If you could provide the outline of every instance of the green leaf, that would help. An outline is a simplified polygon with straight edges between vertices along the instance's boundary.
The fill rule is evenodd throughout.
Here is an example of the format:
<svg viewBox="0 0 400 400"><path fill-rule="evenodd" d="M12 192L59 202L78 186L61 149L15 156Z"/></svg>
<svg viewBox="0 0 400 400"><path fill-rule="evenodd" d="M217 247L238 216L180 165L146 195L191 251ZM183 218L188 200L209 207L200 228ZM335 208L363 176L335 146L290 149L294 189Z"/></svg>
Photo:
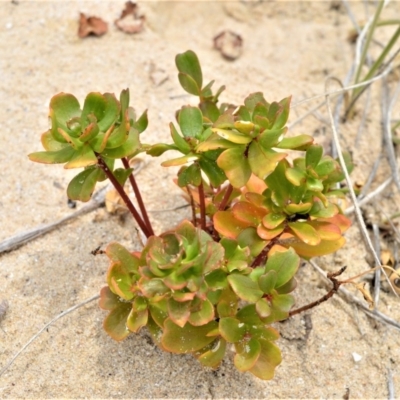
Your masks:
<svg viewBox="0 0 400 400"><path fill-rule="evenodd" d="M72 158L65 164L64 168L67 169L86 167L94 165L98 163L97 158L89 144L85 144L75 152Z"/></svg>
<svg viewBox="0 0 400 400"><path fill-rule="evenodd" d="M274 271L276 272L277 276L274 288L278 288L282 286L290 280L294 276L297 271L299 267L300 261L299 257L294 250L291 248L285 251L277 251L270 255L269 255L267 263L265 267L265 272ZM268 282L266 280L263 287L268 286ZM267 279L273 279L272 277Z"/></svg>
<svg viewBox="0 0 400 400"><path fill-rule="evenodd" d="M274 229L277 227L286 220L287 216L285 214L277 213L270 213L266 215L265 215L263 219L262 220L262 224L268 229Z"/></svg>
<svg viewBox="0 0 400 400"><path fill-rule="evenodd" d="M184 154L188 154L191 150L191 148L189 144L178 132L172 122L169 126L170 128L171 136L175 144L179 150L180 151Z"/></svg>
<svg viewBox="0 0 400 400"><path fill-rule="evenodd" d="M269 106L268 102L264 99L263 93L259 92L258 92L250 94L244 101L246 109L252 114L255 108L258 103L262 103L268 107Z"/></svg>
<svg viewBox="0 0 400 400"><path fill-rule="evenodd" d="M112 310L105 319L103 323L103 326L106 332L115 340L120 341L124 339L128 336L130 332L127 326L127 319L129 314L131 310L131 303L120 303L119 306Z"/></svg>
<svg viewBox="0 0 400 400"><path fill-rule="evenodd" d="M271 315L271 308L269 303L267 299L263 298L262 298L258 300L255 305L256 306L256 310L258 314L261 318L265 318Z"/></svg>
<svg viewBox="0 0 400 400"><path fill-rule="evenodd" d="M282 139L276 146L278 148L284 149L299 150L305 150L312 144L314 140L312 136L303 134L294 137L286 138Z"/></svg>
<svg viewBox="0 0 400 400"><path fill-rule="evenodd" d="M322 183L320 179L316 178L308 177L307 176L306 185L307 190L314 192L321 192L323 189L324 188Z"/></svg>
<svg viewBox="0 0 400 400"><path fill-rule="evenodd" d="M58 126L65 128L67 127L66 123L72 118L80 116L81 112L79 103L75 96L62 92L52 97L49 107L53 115L57 124L56 126L52 126L52 131L54 134L54 130L57 130Z"/></svg>
<svg viewBox="0 0 400 400"><path fill-rule="evenodd" d="M40 163L49 164L64 163L69 161L74 155L76 151L70 146L61 149L57 151L43 151L31 153L28 156L30 160L36 162Z"/></svg>
<svg viewBox="0 0 400 400"><path fill-rule="evenodd" d="M228 276L228 281L233 290L241 299L249 302L254 303L260 298L262 297L263 293L259 288L257 283L252 280L248 277L243 275L237 274L233 274Z"/></svg>
<svg viewBox="0 0 400 400"><path fill-rule="evenodd" d="M223 338L218 338L214 343L210 344L211 348L203 353L199 356L197 358L201 364L207 367L216 368L221 362L225 354L226 350L226 342Z"/></svg>
<svg viewBox="0 0 400 400"><path fill-rule="evenodd" d="M247 144L251 142L252 141L252 137L250 135L242 133L236 130L223 129L219 128L213 128L212 131L217 134L222 138L236 144Z"/></svg>
<svg viewBox="0 0 400 400"><path fill-rule="evenodd" d="M250 178L251 174L250 166L247 158L244 153L245 151L245 146L239 146L234 148L225 150L218 158L217 161L218 166L224 171L232 186L236 188L240 188L246 184Z"/></svg>
<svg viewBox="0 0 400 400"><path fill-rule="evenodd" d="M227 179L227 178L223 170L218 166L217 162L207 157L207 153L198 160L201 169L207 176L212 186L218 187L224 183Z"/></svg>
<svg viewBox="0 0 400 400"><path fill-rule="evenodd" d="M189 75L196 83L200 90L202 86L202 72L199 60L196 54L191 50L185 52L180 54L177 54L175 58L175 62L179 72L185 74Z"/></svg>
<svg viewBox="0 0 400 400"><path fill-rule="evenodd" d="M92 92L87 95L85 99L81 116L81 125L84 129L89 123L88 116L91 115L95 116L97 122L104 118L106 106L106 100L104 96L100 93L96 92Z"/></svg>
<svg viewBox="0 0 400 400"><path fill-rule="evenodd" d="M221 269L216 269L209 273L205 276L205 280L207 284L208 287L213 290L221 289L225 289L228 285L226 273Z"/></svg>
<svg viewBox="0 0 400 400"><path fill-rule="evenodd" d="M279 129L285 126L287 122L289 116L290 108L291 96L281 100L279 103L280 107L279 111L277 114L275 121L273 125L273 128Z"/></svg>
<svg viewBox="0 0 400 400"><path fill-rule="evenodd" d="M129 177L133 171L135 169L131 168L126 169L124 168L118 168L113 171L113 174L119 183L123 186L124 186L126 181Z"/></svg>
<svg viewBox="0 0 400 400"><path fill-rule="evenodd" d="M246 332L246 327L244 323L235 318L231 317L227 317L219 319L219 330L221 335L226 341L230 343L234 343L242 340Z"/></svg>
<svg viewBox="0 0 400 400"><path fill-rule="evenodd" d="M215 122L218 118L220 116L220 112L218 108L214 102L207 100L203 102L201 102L199 106L201 110L204 117L208 118L211 122Z"/></svg>
<svg viewBox="0 0 400 400"><path fill-rule="evenodd" d="M104 97L106 101L106 104L103 118L100 120L98 122L99 129L103 132L107 131L115 122L118 118L120 114L121 108L120 104L116 98L114 94L108 93L104 93Z"/></svg>
<svg viewBox="0 0 400 400"><path fill-rule="evenodd" d="M100 293L100 297L99 304L100 308L104 310L112 310L119 306L121 302L119 297L112 292L109 287L110 286L106 286L101 289Z"/></svg>
<svg viewBox="0 0 400 400"><path fill-rule="evenodd" d="M69 199L73 200L77 200L85 202L89 201L93 192L101 172L99 168L88 168L81 172L72 179L69 184L67 190L67 195Z"/></svg>
<svg viewBox="0 0 400 400"><path fill-rule="evenodd" d="M279 161L287 157L287 153L279 153L274 151L274 150L263 148L258 141L253 141L250 145L248 155L248 160L251 170L255 175L264 180L276 167Z"/></svg>
<svg viewBox="0 0 400 400"><path fill-rule="evenodd" d="M46 151L58 151L63 149L66 147L71 147L66 143L62 143L56 140L55 139L52 134L50 129L49 131L44 132L41 137L41 141L42 145Z"/></svg>
<svg viewBox="0 0 400 400"><path fill-rule="evenodd" d="M120 244L116 242L111 242L107 247L105 251L110 260L114 262L120 262L127 274L128 273L137 273L140 263L138 258L128 251L125 247Z"/></svg>
<svg viewBox="0 0 400 400"><path fill-rule="evenodd" d="M178 184L180 187L184 187L188 185L193 185L197 187L200 186L201 182L202 182L201 173L200 167L198 163L194 163L188 167L182 167L180 171L178 173Z"/></svg>
<svg viewBox="0 0 400 400"><path fill-rule="evenodd" d="M306 163L306 167L310 167L315 168L318 164L322 158L323 150L322 146L318 145L312 145L307 149L306 154L306 159L305 157Z"/></svg>
<svg viewBox="0 0 400 400"><path fill-rule="evenodd" d="M219 326L216 321L212 321L205 325L195 327L188 323L182 328L172 322L171 318L167 318L164 323L164 333L162 339L162 346L168 351L180 354L193 352L201 349L216 339L206 335Z"/></svg>
<svg viewBox="0 0 400 400"><path fill-rule="evenodd" d="M184 137L193 137L198 138L203 130L203 117L199 107L183 106L179 112L179 125L181 129L182 133Z"/></svg>
<svg viewBox="0 0 400 400"><path fill-rule="evenodd" d="M260 289L266 294L270 294L272 291L276 286L278 278L278 271L272 269L267 272L259 277L258 280L258 284Z"/></svg>
<svg viewBox="0 0 400 400"><path fill-rule="evenodd" d="M131 128L129 132L128 139L121 146L114 148L109 149L107 148L101 153L103 157L114 159L119 159L125 157L133 156L135 154L140 151L140 146L139 133L135 128Z"/></svg>
<svg viewBox="0 0 400 400"><path fill-rule="evenodd" d="M136 333L143 327L147 325L148 319L148 311L147 309L139 312L132 310L131 311L127 318L127 328L131 331Z"/></svg>
<svg viewBox="0 0 400 400"><path fill-rule="evenodd" d="M142 114L138 119L138 120L134 122L133 127L135 129L140 133L141 133L146 130L146 129L148 125L148 119L147 110L145 110Z"/></svg>
<svg viewBox="0 0 400 400"><path fill-rule="evenodd" d="M136 279L127 272L125 267L119 262L112 264L108 270L107 275L107 282L111 290L116 294L122 299L128 301L132 299L135 295L132 291L132 285Z"/></svg>
<svg viewBox="0 0 400 400"><path fill-rule="evenodd" d="M261 240L257 233L256 229L253 227L249 227L242 230L237 238L239 244L242 248L247 247L250 249L250 253L253 258L259 255L264 248L266 244L264 240Z"/></svg>
<svg viewBox="0 0 400 400"><path fill-rule="evenodd" d="M118 148L119 147L125 143L129 136L129 133L126 128L127 128L126 124L124 121L112 131L110 135L107 139L105 148L110 149Z"/></svg>
<svg viewBox="0 0 400 400"><path fill-rule="evenodd" d="M278 347L274 344L266 340L259 339L261 350L259 355L257 361L253 367L248 370L257 377L264 380L269 380L273 378L276 366L280 364L282 360L281 353Z"/></svg>
<svg viewBox="0 0 400 400"><path fill-rule="evenodd" d="M259 135L259 142L262 147L266 149L271 149L269 148L276 147L282 140L283 136L286 132L288 128L283 128L285 129L269 130L264 130L264 132Z"/></svg>
<svg viewBox="0 0 400 400"><path fill-rule="evenodd" d="M178 75L178 79L183 89L190 94L197 96L201 96L201 90L197 83L196 82L190 75L183 73L180 72Z"/></svg>
<svg viewBox="0 0 400 400"><path fill-rule="evenodd" d="M181 302L176 301L171 297L168 301L168 313L171 320L177 325L182 328L184 327L188 320L190 316L190 311L191 301Z"/></svg>
<svg viewBox="0 0 400 400"><path fill-rule="evenodd" d="M211 302L207 299L205 299L202 303L201 308L199 311L191 312L189 319L189 323L194 326L202 326L208 323L213 320L215 315L214 311L214 307Z"/></svg>
<svg viewBox="0 0 400 400"><path fill-rule="evenodd" d="M245 342L245 344L241 346L241 352L235 355L234 359L234 363L236 367L239 371L243 372L247 371L253 367L257 361L261 352L261 346L258 340L252 337L249 341Z"/></svg>
<svg viewBox="0 0 400 400"><path fill-rule="evenodd" d="M165 167L172 166L178 166L186 164L190 162L197 161L199 157L198 155L191 153L190 153L186 155L185 156L169 160L163 162L163 163L160 164Z"/></svg>
<svg viewBox="0 0 400 400"><path fill-rule="evenodd" d="M322 159L318 165L314 168L316 173L320 176L325 176L330 174L335 170L337 166L337 162L329 156L323 156Z"/></svg>
<svg viewBox="0 0 400 400"><path fill-rule="evenodd" d="M307 176L305 171L299 168L295 167L293 168L288 168L285 173L286 178L295 186L299 186L305 183L306 181Z"/></svg>

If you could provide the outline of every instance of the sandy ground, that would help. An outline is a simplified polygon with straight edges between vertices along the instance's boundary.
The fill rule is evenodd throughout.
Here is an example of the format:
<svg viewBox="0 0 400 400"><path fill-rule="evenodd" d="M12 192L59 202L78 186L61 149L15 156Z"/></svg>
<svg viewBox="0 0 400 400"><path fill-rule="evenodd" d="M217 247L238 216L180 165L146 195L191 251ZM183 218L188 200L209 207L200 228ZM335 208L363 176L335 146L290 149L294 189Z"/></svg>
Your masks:
<svg viewBox="0 0 400 400"><path fill-rule="evenodd" d="M81 101L89 91L120 93L122 88L130 87L132 105L140 112L148 107L150 123L145 142L168 141L168 124L177 108L194 100L184 94L177 81L174 60L175 54L191 48L196 51L202 63L205 79L216 79L216 85L227 84L222 100L238 103L250 92L263 90L268 100L278 100L292 93L294 104L310 96L323 93L326 76L346 77L354 56L354 47L346 40L352 25L342 6L337 9L331 1L297 2L142 2L141 9L147 18L145 31L133 37L120 32L112 24L123 8L123 2L4 1L0 1L0 114L2 142L0 149L0 241L32 227L57 220L73 212L68 208L65 190L72 174L59 167L49 167L29 162L27 153L40 150L39 135L48 128L47 115L49 98L60 91L74 93ZM216 372L202 367L192 356L167 354L155 347L145 330L121 343L114 342L102 329L103 311L93 302L68 315L46 330L0 378L0 398L341 398L388 398L390 377L398 396L400 392L400 333L393 328L370 319L354 305L337 297L311 311L278 325L282 338L278 341L284 357L274 380L265 382L236 370L229 354ZM13 251L0 255L0 300L8 300L10 307L0 324L0 368L46 323L63 311L97 293L104 284L107 259L90 254L93 249L116 240L133 249L140 247L133 225L99 209ZM342 143L351 149L357 166L352 178L359 184L365 183L381 146L380 112L370 111L357 146L355 140L360 118L341 126ZM183 203L179 191L170 181L173 171L163 169L150 159L138 176L151 210L167 209ZM338 254L316 261L324 269L332 271L345 264L349 266L346 277L364 271L372 265L356 225L346 234L347 244ZM323 296L328 289L309 265L299 271L299 287L295 293L298 307ZM224 29L231 29L243 37L243 55L234 62L225 61L212 46L212 38ZM78 39L77 22L80 10L104 18L109 24L109 33L100 38ZM315 134L318 140L329 148L331 136L324 107L318 115L309 117L293 128L293 132ZM398 212L399 197L393 185L365 214L372 219L384 218L376 210L382 207L389 213ZM378 309L396 320L400 320L399 300L383 291ZM177 223L184 213L151 213L157 232ZM291 122L316 105L322 98L293 108ZM365 21L365 8L361 2L350 2L356 20ZM374 188L390 175L384 154ZM379 110L380 85L372 90L371 110ZM387 12L393 19L400 16L399 2L393 2ZM394 236L389 232L382 239L382 246L393 248ZM379 32L383 39L392 32L390 27ZM160 77L167 79L162 83L153 82ZM398 105L393 114L399 115Z"/></svg>

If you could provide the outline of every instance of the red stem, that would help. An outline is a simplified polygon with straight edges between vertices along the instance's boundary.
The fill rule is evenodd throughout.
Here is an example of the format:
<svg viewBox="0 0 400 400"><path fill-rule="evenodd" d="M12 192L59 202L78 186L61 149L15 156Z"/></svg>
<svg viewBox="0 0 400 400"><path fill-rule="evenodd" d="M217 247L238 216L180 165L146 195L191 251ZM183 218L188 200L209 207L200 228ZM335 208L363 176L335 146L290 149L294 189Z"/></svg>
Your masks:
<svg viewBox="0 0 400 400"><path fill-rule="evenodd" d="M104 161L100 155L96 154L98 160L98 164L102 169L119 194L141 229L148 239L151 235L146 224L143 221L140 215L127 195L122 186L117 180Z"/></svg>
<svg viewBox="0 0 400 400"><path fill-rule="evenodd" d="M204 192L203 181L201 181L201 182L198 188L199 188L199 192L200 212L200 219L201 229L205 230L206 228L206 222L205 203L205 199Z"/></svg>
<svg viewBox="0 0 400 400"><path fill-rule="evenodd" d="M226 192L222 201L219 206L218 210L221 211L223 211L225 208L228 202L233 190L233 187L230 183L227 188Z"/></svg>
<svg viewBox="0 0 400 400"><path fill-rule="evenodd" d="M143 201L139 188L137 184L133 173L129 174L129 179L137 200L144 221L148 228L150 235L154 235L154 232L150 221ZM125 156L121 159L125 168L128 169L130 168L129 162Z"/></svg>

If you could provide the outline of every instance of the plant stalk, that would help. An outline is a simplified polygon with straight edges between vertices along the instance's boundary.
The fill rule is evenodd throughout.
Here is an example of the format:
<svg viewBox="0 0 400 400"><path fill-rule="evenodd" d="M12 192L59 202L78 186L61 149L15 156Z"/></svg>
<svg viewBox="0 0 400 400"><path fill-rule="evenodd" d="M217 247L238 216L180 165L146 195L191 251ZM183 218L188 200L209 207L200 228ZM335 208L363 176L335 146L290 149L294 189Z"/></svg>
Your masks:
<svg viewBox="0 0 400 400"><path fill-rule="evenodd" d="M121 184L119 183L102 158L99 154L95 154L98 160L98 164L113 185L131 213L141 229L146 237L149 238L151 234L147 226L142 219L140 215L126 193L123 188Z"/></svg>
<svg viewBox="0 0 400 400"><path fill-rule="evenodd" d="M198 188L199 189L199 193L200 213L200 221L201 229L204 230L206 229L206 220L205 203L205 199L203 182L201 179L201 182Z"/></svg>
<svg viewBox="0 0 400 400"><path fill-rule="evenodd" d="M315 301L297 309L289 312L289 317L300 313L308 310L319 305L323 302L327 301L330 298L336 293L337 293L341 284L346 283L346 282L337 280L336 277L340 275L345 271L346 267L347 266L343 266L339 271L331 273L327 275L328 279L332 282L333 286L333 288L327 293L319 299Z"/></svg>
<svg viewBox="0 0 400 400"><path fill-rule="evenodd" d="M144 221L148 228L150 235L154 235L154 232L145 207L139 188L137 184L133 173L129 174L129 179L137 200ZM129 162L125 156L121 159L125 168L128 169L130 168Z"/></svg>
<svg viewBox="0 0 400 400"><path fill-rule="evenodd" d="M225 208L228 202L233 190L233 187L230 183L227 188L226 192L223 199L218 208L219 211L223 211Z"/></svg>

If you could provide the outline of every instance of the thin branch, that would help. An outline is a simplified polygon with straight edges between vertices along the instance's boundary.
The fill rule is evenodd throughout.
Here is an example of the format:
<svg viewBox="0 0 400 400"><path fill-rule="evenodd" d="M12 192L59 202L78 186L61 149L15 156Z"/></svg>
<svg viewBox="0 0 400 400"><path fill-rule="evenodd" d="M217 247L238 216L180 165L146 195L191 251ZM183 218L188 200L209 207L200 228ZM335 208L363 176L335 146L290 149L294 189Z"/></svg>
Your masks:
<svg viewBox="0 0 400 400"><path fill-rule="evenodd" d="M143 232L148 239L151 235L151 234L147 226L142 219L140 215L133 204L120 183L117 180L104 161L101 156L97 154L98 164L102 169L105 173L108 178L117 191L120 196L126 205Z"/></svg>
<svg viewBox="0 0 400 400"><path fill-rule="evenodd" d="M133 172L129 175L129 179L139 206L144 221L148 228L150 235L154 235L154 232L150 221L148 216L147 211L145 206L138 186L135 178ZM125 168L128 169L130 168L129 162L125 156L121 159Z"/></svg>
<svg viewBox="0 0 400 400"><path fill-rule="evenodd" d="M42 332L55 322L66 315L79 308L97 299L101 296L98 294L68 309L60 314L54 318L49 322L40 330L34 335L30 339L10 360L0 371L0 377L10 367L21 353L34 341L39 337Z"/></svg>
<svg viewBox="0 0 400 400"><path fill-rule="evenodd" d="M339 161L348 186L349 192L355 208L355 212L362 236L364 237L366 244L374 258L375 262L382 270L393 292L397 296L398 296L386 272L383 268L379 258L375 251L370 238L363 218L357 200L349 174L347 170L345 162L343 156L339 139L333 117L330 105L329 98L329 94L326 97L326 103L329 116L331 121L331 125L333 136L334 141L338 152Z"/></svg>
<svg viewBox="0 0 400 400"><path fill-rule="evenodd" d="M362 309L365 314L374 319L382 323L386 323L386 324L390 325L399 331L400 331L400 323L397 321L392 319L386 315L375 309L371 311L365 304L365 303L360 300L349 291L342 286L339 289L338 293L345 297L347 301L351 300L351 302L355 303L358 307ZM330 282L327 277L326 272L321 269L313 260L309 260L310 265L312 265L315 270L323 277L325 281Z"/></svg>
<svg viewBox="0 0 400 400"><path fill-rule="evenodd" d="M233 187L230 183L227 188L224 196L218 208L219 211L221 211L225 210L225 208L228 202L233 190Z"/></svg>
<svg viewBox="0 0 400 400"><path fill-rule="evenodd" d="M340 275L345 271L346 267L344 266L339 270L333 273L329 273L327 276L330 281L332 282L333 286L333 288L327 293L319 299L315 301L304 306L289 312L289 317L296 315L300 313L308 310L317 306L331 298L334 294L338 292L339 289L341 284L345 283L346 282L339 281L335 278Z"/></svg>
<svg viewBox="0 0 400 400"><path fill-rule="evenodd" d="M201 182L198 188L199 195L200 215L200 221L201 229L205 230L206 226L206 216L205 203L205 199L203 182L201 179Z"/></svg>

